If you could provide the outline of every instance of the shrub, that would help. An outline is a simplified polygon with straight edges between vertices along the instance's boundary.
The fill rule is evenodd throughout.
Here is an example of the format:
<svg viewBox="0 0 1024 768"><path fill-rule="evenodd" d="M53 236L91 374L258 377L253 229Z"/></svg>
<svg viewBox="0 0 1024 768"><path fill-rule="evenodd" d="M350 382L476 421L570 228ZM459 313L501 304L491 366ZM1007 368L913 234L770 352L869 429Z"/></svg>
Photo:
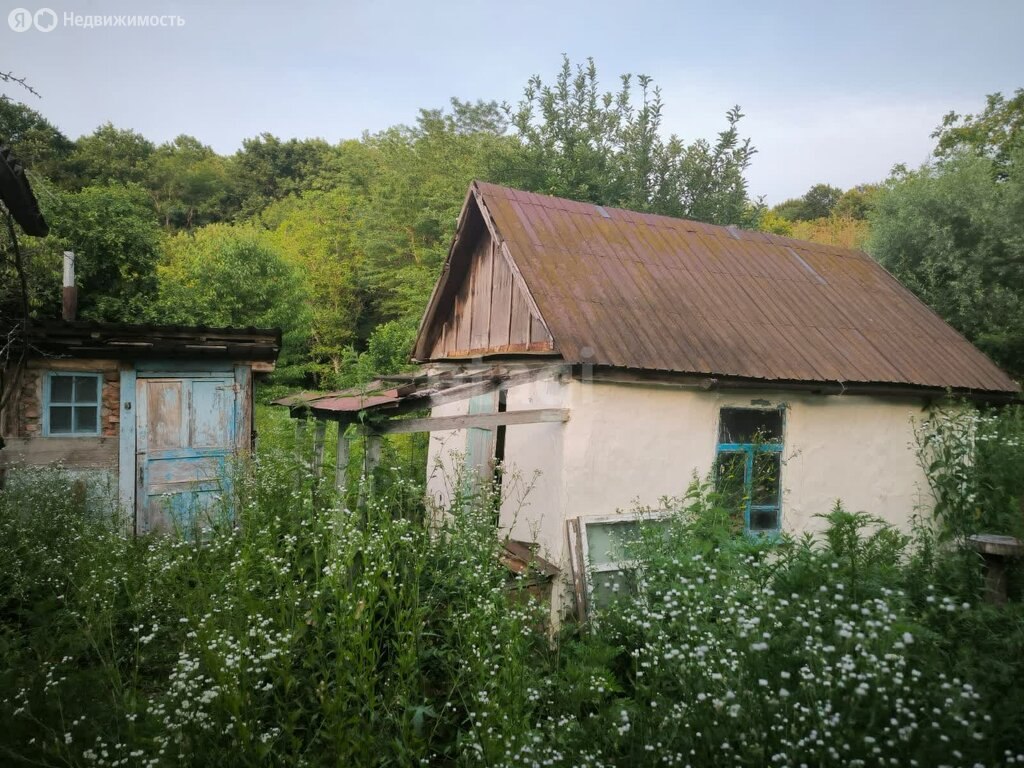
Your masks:
<svg viewBox="0 0 1024 768"><path fill-rule="evenodd" d="M923 559L905 538L864 514L833 508L820 538L762 540L735 534L732 517L702 488L664 507L661 527L642 526L634 543L637 588L598 613L591 625L566 624L554 637L544 626L545 609L508 592L508 574L499 564L490 493L465 496L426 530L399 473L362 509L350 510L285 452L266 449L234 481L237 525L225 514L193 539L128 537L118 519L73 491L72 478L49 472L0 493L0 723L0 754L15 764L156 766L210 764L225 766L354 764L551 765L967 765L1017 761L1024 720L1024 615L1017 604L998 612L933 583L946 556L940 547Z"/></svg>

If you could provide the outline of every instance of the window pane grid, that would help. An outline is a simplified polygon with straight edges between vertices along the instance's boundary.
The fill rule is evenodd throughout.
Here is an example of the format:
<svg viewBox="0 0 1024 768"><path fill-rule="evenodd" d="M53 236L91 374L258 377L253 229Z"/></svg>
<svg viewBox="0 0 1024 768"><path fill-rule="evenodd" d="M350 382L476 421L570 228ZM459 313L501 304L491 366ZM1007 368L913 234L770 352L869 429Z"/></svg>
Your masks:
<svg viewBox="0 0 1024 768"><path fill-rule="evenodd" d="M46 433L52 435L99 435L100 386L101 378L99 374L51 373L48 380L47 426Z"/></svg>

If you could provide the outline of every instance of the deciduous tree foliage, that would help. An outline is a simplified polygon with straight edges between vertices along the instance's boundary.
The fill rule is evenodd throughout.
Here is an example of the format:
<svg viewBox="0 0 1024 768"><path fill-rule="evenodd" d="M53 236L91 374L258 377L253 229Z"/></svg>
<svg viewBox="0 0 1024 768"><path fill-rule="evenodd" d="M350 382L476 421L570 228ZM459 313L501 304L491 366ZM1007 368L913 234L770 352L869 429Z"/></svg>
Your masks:
<svg viewBox="0 0 1024 768"><path fill-rule="evenodd" d="M842 189L826 184L815 184L801 197L784 201L773 209L775 214L788 221L809 221L829 216L845 194Z"/></svg>
<svg viewBox="0 0 1024 768"><path fill-rule="evenodd" d="M151 154L148 183L154 206L165 228L191 228L220 219L225 196L228 192L228 178L225 160L194 137L182 135L172 141L161 145Z"/></svg>
<svg viewBox="0 0 1024 768"><path fill-rule="evenodd" d="M260 220L268 229L265 240L278 251L285 262L301 277L309 303L309 353L313 366L325 366L318 379L329 381L338 375L346 349L358 342L358 325L364 303L360 283L364 261L357 235L358 218L355 214L356 201L349 190L341 188L325 192L312 191L299 196L290 196L271 205L261 215Z"/></svg>
<svg viewBox="0 0 1024 768"><path fill-rule="evenodd" d="M738 106L726 113L727 126L713 143L701 138L689 144L675 135L662 138L663 103L660 90L647 75L634 78L623 74L618 92L601 92L594 60L574 68L567 56L553 84L547 85L538 75L531 78L517 107L508 113L522 148L508 157L498 173L514 186L573 199L724 224L749 223L745 172L755 151L749 139L740 139L738 124L742 116ZM634 91L639 90L639 103L634 103Z"/></svg>
<svg viewBox="0 0 1024 768"><path fill-rule="evenodd" d="M108 122L95 130L92 134L79 138L69 159L71 170L79 187L110 182L146 184L150 173L150 161L155 149L154 144L137 132L118 128Z"/></svg>
<svg viewBox="0 0 1024 768"><path fill-rule="evenodd" d="M902 282L1001 365L1017 376L1024 375L1024 149L1016 148L1000 158L963 150L948 154L941 163L926 165L915 171L900 169L881 190L871 215L870 252Z"/></svg>
<svg viewBox="0 0 1024 768"><path fill-rule="evenodd" d="M947 158L963 150L993 158L1001 168L1011 161L1011 152L1024 146L1024 88L1018 88L1009 100L998 92L987 96L985 109L979 114L961 115L953 111L946 114L941 125L933 132L932 137L937 139L935 155L940 158Z"/></svg>
<svg viewBox="0 0 1024 768"><path fill-rule="evenodd" d="M66 160L74 148L74 143L38 112L5 96L0 96L0 142L12 147L19 159L33 175L59 181L64 180L67 173Z"/></svg>
<svg viewBox="0 0 1024 768"><path fill-rule="evenodd" d="M281 363L287 367L301 361L308 332L308 301L300 278L294 269L268 241L265 234L254 227L246 225L211 224L192 233L178 233L166 241L163 256L157 268L159 279L159 293L149 313L150 317L163 322L245 327L282 328L284 338Z"/></svg>
<svg viewBox="0 0 1024 768"><path fill-rule="evenodd" d="M85 187L75 192L57 192L41 195L52 233L46 242L36 247L37 260L33 267L46 273L36 277L50 301L40 311L51 316L60 316L61 254L64 249L76 252L76 275L79 288L79 316L83 319L107 321L139 321L149 313L150 301L157 288L156 266L163 241L161 230L154 218L147 193L139 185L112 182Z"/></svg>

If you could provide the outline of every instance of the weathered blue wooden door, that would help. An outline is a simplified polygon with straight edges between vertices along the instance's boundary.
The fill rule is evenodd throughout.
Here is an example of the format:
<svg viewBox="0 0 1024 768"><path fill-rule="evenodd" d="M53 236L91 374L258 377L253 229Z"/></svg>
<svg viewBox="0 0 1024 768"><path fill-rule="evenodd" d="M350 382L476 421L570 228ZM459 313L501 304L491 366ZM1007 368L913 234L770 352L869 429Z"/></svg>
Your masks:
<svg viewBox="0 0 1024 768"><path fill-rule="evenodd" d="M136 388L137 418L136 469L138 476L136 498L138 532L191 529L195 524L202 525L211 513L220 508L222 495L227 489L228 465L236 444L238 388L232 373L208 375L138 378Z"/></svg>

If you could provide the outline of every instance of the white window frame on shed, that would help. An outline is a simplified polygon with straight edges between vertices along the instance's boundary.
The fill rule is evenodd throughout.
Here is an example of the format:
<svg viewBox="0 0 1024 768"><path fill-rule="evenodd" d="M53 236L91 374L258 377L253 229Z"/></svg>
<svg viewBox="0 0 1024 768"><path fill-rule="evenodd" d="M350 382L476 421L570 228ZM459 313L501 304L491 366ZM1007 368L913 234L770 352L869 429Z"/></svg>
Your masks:
<svg viewBox="0 0 1024 768"><path fill-rule="evenodd" d="M83 437L95 437L101 434L102 424L103 374L92 371L61 371L47 371L43 383L43 436L64 438ZM76 430L75 425L75 413L78 408L95 408L95 428L91 430ZM54 431L52 423L52 411L54 407L71 409L70 429L66 431ZM71 378L72 388L71 400L54 400L52 396L53 381L58 378ZM95 399L91 401L82 401L77 399L77 379L87 378L95 381Z"/></svg>
<svg viewBox="0 0 1024 768"><path fill-rule="evenodd" d="M595 516L582 516L567 521L571 563L574 577L574 584L578 603L581 599L581 617L590 617L594 607L594 580L597 574L608 573L636 573L639 568L639 562L629 558L594 562L591 556L589 543L588 526L603 526L621 524L657 522L666 520L670 514L666 512L634 512Z"/></svg>

